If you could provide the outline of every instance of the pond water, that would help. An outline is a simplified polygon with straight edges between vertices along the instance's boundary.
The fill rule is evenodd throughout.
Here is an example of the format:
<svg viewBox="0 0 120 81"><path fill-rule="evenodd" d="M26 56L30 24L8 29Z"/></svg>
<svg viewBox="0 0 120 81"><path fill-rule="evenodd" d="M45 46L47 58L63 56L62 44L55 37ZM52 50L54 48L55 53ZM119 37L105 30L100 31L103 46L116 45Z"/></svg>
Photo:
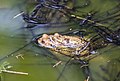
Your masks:
<svg viewBox="0 0 120 81"><path fill-rule="evenodd" d="M29 73L29 75L22 75L16 74L4 73L4 72L0 74L1 78L1 80L0 81L46 81L83 81L85 80L85 76L82 70L78 64L68 64L64 71L63 70L64 67L66 62L64 62L60 65L54 68L52 66L56 63L58 62L51 54L50 52L42 48L39 48L34 45L35 44L29 43L32 39L33 37L30 31L21 27L25 27L25 23L23 20L21 16L14 18L13 17L22 11L27 11L27 9L31 10L35 4L34 1L30 0L19 0L21 1L13 0L0 0L0 63L2 66L2 63L6 62L10 63L11 66L13 66L10 70L16 71L25 72ZM90 81L120 81L120 47L114 45L110 45L105 48L97 51L102 55L100 55L90 60L89 64L90 72L92 80ZM87 12L89 12L95 10L101 12L101 13L107 11L112 8L119 4L120 0L91 0L91 1L90 5L84 8L81 8L80 11ZM70 25L62 27L44 27L36 29L34 31L40 34L44 33L59 32L65 31L69 29L70 28L78 28L75 23L71 23ZM78 2L76 5L82 4L82 0L78 0ZM59 57L63 59L67 59L67 57L59 56L60 55L56 56ZM17 59L16 55L22 55L23 57L24 58L20 57ZM98 18L103 16L97 16ZM62 70L64 72L61 74ZM28 45L25 47L23 46Z"/></svg>

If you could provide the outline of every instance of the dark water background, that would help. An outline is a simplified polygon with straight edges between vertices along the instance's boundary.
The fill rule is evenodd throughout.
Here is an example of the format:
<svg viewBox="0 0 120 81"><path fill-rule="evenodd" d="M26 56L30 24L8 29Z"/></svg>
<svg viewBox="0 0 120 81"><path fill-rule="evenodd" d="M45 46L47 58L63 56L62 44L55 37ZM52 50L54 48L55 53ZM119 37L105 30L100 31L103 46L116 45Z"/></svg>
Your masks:
<svg viewBox="0 0 120 81"><path fill-rule="evenodd" d="M42 55L49 54L46 50L37 48L32 44L28 45L28 46L13 54L14 56L11 56L2 60L0 60L0 64L1 64L6 61L10 63L13 67L11 70L26 72L30 73L29 74L28 76L24 75L19 75L6 73L2 73L0 74L2 79L2 81L56 81L60 74L65 63L55 68L52 67L57 61L52 58L50 58ZM17 14L21 12L19 11L26 11L26 9L30 9L35 5L31 2L33 1L21 0L0 0L0 59L18 49L25 45L30 41L31 41L32 36L30 32L27 30L20 29L25 25L25 24L21 16L18 17L14 19L12 18ZM108 45L110 46L98 51L102 54L91 60L89 65L91 74L93 81L120 81L120 79L118 79L119 76L120 78L120 47L118 46L112 45ZM59 81L84 81L85 78L83 73L79 65L68 65L62 75ZM119 0L91 0L92 2L90 6L85 8L81 8L81 10L88 12L95 9L95 10L99 10L101 12L107 11L107 10L112 8L119 3ZM55 28L40 28L39 33L57 32L66 30L68 27L59 27ZM15 56L15 55L19 55L17 54L22 54L24 58L25 59L20 58L18 60ZM116 77L118 80L115 80Z"/></svg>

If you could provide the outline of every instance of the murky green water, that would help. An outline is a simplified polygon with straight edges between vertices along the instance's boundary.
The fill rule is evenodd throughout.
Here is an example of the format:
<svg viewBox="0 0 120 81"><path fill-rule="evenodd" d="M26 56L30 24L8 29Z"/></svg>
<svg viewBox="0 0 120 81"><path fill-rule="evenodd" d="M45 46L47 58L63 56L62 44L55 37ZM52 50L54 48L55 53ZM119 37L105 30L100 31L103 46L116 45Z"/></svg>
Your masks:
<svg viewBox="0 0 120 81"><path fill-rule="evenodd" d="M28 43L30 41L31 41L32 36L30 32L28 30L24 30L20 28L23 27L25 23L24 22L20 16L14 19L13 18L16 14L20 13L21 10L26 10L26 6L28 6L32 3L30 1L20 0L21 1L11 0L0 0L0 60L1 58L0 63L1 64L6 61L10 63L13 67L10 70L25 72L29 73L29 75L20 75L5 73L0 73L2 81L57 81L57 79L59 76L63 68L65 63L55 68L51 67L57 62L55 59L44 56L45 54L49 55L49 51L48 53L46 50L35 47L33 44L31 44L17 52L10 56L3 59L2 58L22 47ZM91 60L89 65L92 78L92 81L114 81L114 80L120 71L120 53L119 55L120 49L119 51L120 47L119 46L111 45L106 48L101 50L100 51L101 55ZM85 78L83 73L79 65L68 65L59 80L60 81L84 81ZM113 7L118 4L118 1L116 0L90 0L92 1L91 5L88 6L90 7L82 8L80 9L87 12L94 10L98 10L101 12L107 11L107 10L112 8ZM63 27L61 28L42 28L39 30L39 34L40 33L57 32L66 30L69 27ZM18 60L15 56L20 54L23 55L24 59L20 58ZM120 81L120 79L118 80L115 81Z"/></svg>

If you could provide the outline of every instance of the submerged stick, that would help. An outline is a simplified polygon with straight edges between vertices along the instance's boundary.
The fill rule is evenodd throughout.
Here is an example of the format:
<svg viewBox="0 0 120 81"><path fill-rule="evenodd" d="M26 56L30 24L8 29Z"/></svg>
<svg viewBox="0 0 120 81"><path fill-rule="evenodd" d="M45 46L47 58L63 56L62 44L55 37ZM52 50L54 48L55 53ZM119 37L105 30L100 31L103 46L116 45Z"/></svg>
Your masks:
<svg viewBox="0 0 120 81"><path fill-rule="evenodd" d="M14 74L19 74L24 75L28 75L28 73L22 72L13 71L7 70L1 70L2 72Z"/></svg>
<svg viewBox="0 0 120 81"><path fill-rule="evenodd" d="M23 15L25 13L23 12L22 12L18 14L13 17L13 19L17 18L19 16Z"/></svg>
<svg viewBox="0 0 120 81"><path fill-rule="evenodd" d="M73 17L74 17L81 20L87 20L88 22L95 23L95 24L100 26L107 27L107 25L95 22L95 21L84 18L79 16L73 15L70 16Z"/></svg>
<svg viewBox="0 0 120 81"><path fill-rule="evenodd" d="M61 61L58 62L54 65L52 66L55 67L61 64L63 62Z"/></svg>

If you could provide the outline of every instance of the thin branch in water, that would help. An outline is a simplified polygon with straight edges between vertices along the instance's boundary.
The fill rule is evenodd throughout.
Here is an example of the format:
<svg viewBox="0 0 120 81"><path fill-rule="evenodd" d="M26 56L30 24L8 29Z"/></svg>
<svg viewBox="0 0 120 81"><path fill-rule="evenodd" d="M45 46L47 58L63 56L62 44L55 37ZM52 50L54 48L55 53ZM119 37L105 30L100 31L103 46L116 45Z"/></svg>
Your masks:
<svg viewBox="0 0 120 81"><path fill-rule="evenodd" d="M22 72L13 71L7 70L1 70L2 72L15 74L27 75L28 75L28 73Z"/></svg>
<svg viewBox="0 0 120 81"><path fill-rule="evenodd" d="M23 14L25 13L23 12L22 12L18 14L13 17L13 19L17 18L17 17L22 15Z"/></svg>

